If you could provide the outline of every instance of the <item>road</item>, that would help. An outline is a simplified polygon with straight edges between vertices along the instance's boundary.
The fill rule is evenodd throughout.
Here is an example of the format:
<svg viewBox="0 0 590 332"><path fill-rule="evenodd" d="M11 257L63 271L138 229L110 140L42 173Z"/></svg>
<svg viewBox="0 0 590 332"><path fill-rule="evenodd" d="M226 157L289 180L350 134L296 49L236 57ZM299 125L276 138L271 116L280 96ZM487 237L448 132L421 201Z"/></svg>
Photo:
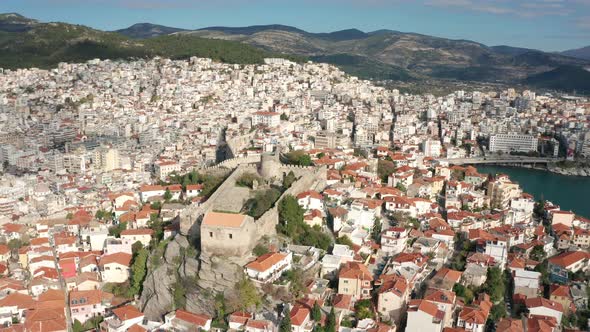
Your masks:
<svg viewBox="0 0 590 332"><path fill-rule="evenodd" d="M439 159L439 161L447 162L450 164L458 165L469 164L501 164L520 163L533 164L540 163L538 164L556 163L563 160L562 158L550 158L538 157L516 156L512 156L508 155L506 156L493 156L483 157L465 158L461 158Z"/></svg>

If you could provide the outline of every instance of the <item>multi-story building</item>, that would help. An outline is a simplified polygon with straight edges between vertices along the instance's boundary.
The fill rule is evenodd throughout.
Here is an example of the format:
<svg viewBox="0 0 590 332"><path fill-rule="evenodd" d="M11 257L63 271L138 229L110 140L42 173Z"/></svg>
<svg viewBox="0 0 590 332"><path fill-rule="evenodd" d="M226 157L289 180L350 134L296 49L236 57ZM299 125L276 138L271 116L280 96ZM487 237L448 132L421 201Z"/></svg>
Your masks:
<svg viewBox="0 0 590 332"><path fill-rule="evenodd" d="M513 152L511 151L520 152L524 152L537 151L538 143L538 138L530 135L516 134L498 134L490 136L489 149L492 152Z"/></svg>
<svg viewBox="0 0 590 332"><path fill-rule="evenodd" d="M259 112L255 112L252 116L252 126L262 125L268 127L276 127L280 125L280 114L276 112L265 112L261 111Z"/></svg>

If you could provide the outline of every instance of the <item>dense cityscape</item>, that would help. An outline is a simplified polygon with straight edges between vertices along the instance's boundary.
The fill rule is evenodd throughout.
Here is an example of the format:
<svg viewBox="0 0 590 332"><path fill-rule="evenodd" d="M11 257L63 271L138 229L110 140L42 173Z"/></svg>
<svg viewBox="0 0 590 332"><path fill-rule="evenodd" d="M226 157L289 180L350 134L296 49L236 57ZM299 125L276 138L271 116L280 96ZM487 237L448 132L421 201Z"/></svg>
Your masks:
<svg viewBox="0 0 590 332"><path fill-rule="evenodd" d="M4 331L152 331L345 332L566 331L589 330L589 302L590 216L560 208L560 202L532 196L507 175L478 172L478 166L489 164L541 169L546 172L579 177L590 176L590 99L518 89L455 92L444 96L406 94L347 74L332 65L270 58L257 65L230 64L194 57L187 60L92 60L85 63L60 63L55 69L0 69L0 160L3 172L0 181L0 319Z"/></svg>

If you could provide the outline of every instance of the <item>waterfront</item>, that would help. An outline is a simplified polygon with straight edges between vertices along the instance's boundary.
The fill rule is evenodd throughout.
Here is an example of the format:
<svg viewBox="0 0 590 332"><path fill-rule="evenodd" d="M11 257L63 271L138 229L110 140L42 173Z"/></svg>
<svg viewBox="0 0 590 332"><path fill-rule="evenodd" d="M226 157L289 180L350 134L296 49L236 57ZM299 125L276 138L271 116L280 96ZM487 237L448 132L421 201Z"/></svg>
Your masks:
<svg viewBox="0 0 590 332"><path fill-rule="evenodd" d="M577 214L587 218L590 217L590 177L566 176L541 170L525 168L498 166L478 166L477 168L480 173L503 173L509 175L513 181L519 183L522 189L526 192L533 195L536 200L545 199L559 205L562 210L572 210Z"/></svg>

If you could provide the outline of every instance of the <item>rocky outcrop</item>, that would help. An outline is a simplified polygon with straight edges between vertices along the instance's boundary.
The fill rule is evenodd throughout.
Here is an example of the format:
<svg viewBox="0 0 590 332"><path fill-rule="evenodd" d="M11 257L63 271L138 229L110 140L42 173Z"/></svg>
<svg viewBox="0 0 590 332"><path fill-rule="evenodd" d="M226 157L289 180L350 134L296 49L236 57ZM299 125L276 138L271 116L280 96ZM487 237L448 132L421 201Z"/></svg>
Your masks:
<svg viewBox="0 0 590 332"><path fill-rule="evenodd" d="M237 281L244 277L242 267L247 261L242 258L221 257L207 254L202 252L200 257L201 267L199 274L198 284L200 288L224 293L234 288Z"/></svg>
<svg viewBox="0 0 590 332"><path fill-rule="evenodd" d="M194 251L186 237L178 235L170 241L163 252L156 250L150 255L160 255L163 257L150 257L150 261L148 265L148 275L144 282L140 302L141 308L145 314L146 318L157 321L162 319L165 314L175 309L174 296L174 289L179 281L192 287L185 287L186 291L186 309L195 312L212 313L214 307L209 296L198 287L195 284L198 278L199 268L199 262L192 254Z"/></svg>

